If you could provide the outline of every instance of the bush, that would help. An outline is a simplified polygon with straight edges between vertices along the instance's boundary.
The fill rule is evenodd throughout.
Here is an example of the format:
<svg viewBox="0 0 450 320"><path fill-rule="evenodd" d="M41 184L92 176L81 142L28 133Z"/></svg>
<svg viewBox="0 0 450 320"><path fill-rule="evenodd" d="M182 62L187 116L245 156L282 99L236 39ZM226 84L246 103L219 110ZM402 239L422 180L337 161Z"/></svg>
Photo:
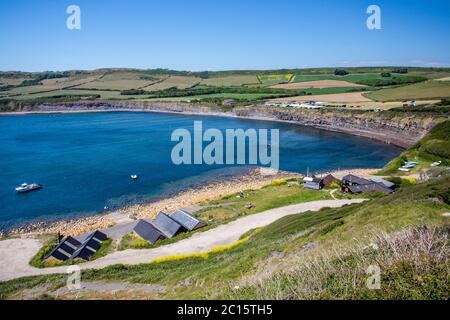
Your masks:
<svg viewBox="0 0 450 320"><path fill-rule="evenodd" d="M128 89L130 90L125 90L121 91L120 95L140 95L146 94L150 93L142 89Z"/></svg>
<svg viewBox="0 0 450 320"><path fill-rule="evenodd" d="M350 73L345 70L341 69L336 69L334 73L337 76L344 76L349 74Z"/></svg>
<svg viewBox="0 0 450 320"><path fill-rule="evenodd" d="M276 180L271 183L271 186L280 186L285 185L287 184L287 180L285 179L279 179L281 180Z"/></svg>
<svg viewBox="0 0 450 320"><path fill-rule="evenodd" d="M194 253L190 254L182 254L171 256L164 257L155 259L150 262L152 263L161 263L189 259L208 259L209 256L208 253Z"/></svg>
<svg viewBox="0 0 450 320"><path fill-rule="evenodd" d="M30 261L29 264L34 267L38 268L42 268L59 266L63 264L64 263L60 261L55 259L50 258L48 259L44 259L53 249L57 244L58 242L58 236L56 235L50 235L47 241L46 240L43 246L35 255Z"/></svg>
<svg viewBox="0 0 450 320"><path fill-rule="evenodd" d="M334 189L339 189L341 186L339 182L335 181L329 185L329 188Z"/></svg>

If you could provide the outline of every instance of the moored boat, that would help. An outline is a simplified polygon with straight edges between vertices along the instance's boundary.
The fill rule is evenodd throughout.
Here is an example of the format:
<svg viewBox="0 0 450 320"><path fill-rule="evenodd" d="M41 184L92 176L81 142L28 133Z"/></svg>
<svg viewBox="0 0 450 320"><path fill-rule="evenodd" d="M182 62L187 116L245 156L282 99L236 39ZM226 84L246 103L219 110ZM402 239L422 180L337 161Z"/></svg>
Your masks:
<svg viewBox="0 0 450 320"><path fill-rule="evenodd" d="M42 185L36 183L30 184L24 183L19 187L15 188L16 192L20 193L24 193L33 191L38 190L42 188Z"/></svg>

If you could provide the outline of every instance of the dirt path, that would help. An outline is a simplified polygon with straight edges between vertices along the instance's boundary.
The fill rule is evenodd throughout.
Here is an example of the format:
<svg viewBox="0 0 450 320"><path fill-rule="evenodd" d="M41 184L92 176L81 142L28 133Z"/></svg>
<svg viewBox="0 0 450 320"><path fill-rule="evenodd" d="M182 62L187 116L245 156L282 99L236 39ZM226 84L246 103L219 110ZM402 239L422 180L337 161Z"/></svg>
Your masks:
<svg viewBox="0 0 450 320"><path fill-rule="evenodd" d="M83 269L100 269L110 265L119 264L130 264L149 263L154 259L172 255L208 252L215 247L230 244L238 240L241 235L252 229L265 226L285 216L310 211L317 211L324 207L339 207L346 204L359 203L366 200L362 199L354 199L350 200L324 200L286 206L247 216L207 231L195 234L189 238L167 245L152 249L118 251L97 260L78 265ZM0 254L2 258L0 262L0 281L3 281L26 276L60 273L66 273L66 267L39 269L31 267L28 262L40 247L39 241L32 239L13 239L0 242Z"/></svg>

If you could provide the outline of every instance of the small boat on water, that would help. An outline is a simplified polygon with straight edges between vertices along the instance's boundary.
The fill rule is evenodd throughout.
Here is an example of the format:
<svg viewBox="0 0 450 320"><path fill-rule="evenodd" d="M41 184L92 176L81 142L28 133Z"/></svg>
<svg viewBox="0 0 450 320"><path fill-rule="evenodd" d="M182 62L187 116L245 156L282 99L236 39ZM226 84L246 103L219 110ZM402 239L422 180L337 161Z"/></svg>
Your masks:
<svg viewBox="0 0 450 320"><path fill-rule="evenodd" d="M20 187L15 188L16 192L20 193L24 193L33 191L38 190L42 188L42 185L34 183L32 184L23 183Z"/></svg>
<svg viewBox="0 0 450 320"><path fill-rule="evenodd" d="M133 180L137 180L138 178L138 176L136 175L131 175L131 179Z"/></svg>

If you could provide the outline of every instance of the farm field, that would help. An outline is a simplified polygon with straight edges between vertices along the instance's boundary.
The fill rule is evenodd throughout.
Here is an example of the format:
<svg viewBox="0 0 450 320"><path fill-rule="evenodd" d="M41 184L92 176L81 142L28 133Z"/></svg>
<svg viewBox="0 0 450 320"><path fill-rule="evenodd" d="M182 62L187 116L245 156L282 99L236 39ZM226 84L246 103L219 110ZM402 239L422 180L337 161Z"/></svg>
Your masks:
<svg viewBox="0 0 450 320"><path fill-rule="evenodd" d="M384 79L380 73L364 73L362 74L351 74L344 76L337 76L333 74L315 75L299 75L298 73L292 81L293 83L304 82L324 80L332 80L345 81L353 83L358 83L356 82L375 79Z"/></svg>
<svg viewBox="0 0 450 320"><path fill-rule="evenodd" d="M288 73L290 74L278 74L258 75L257 77L261 84L269 86L271 85L283 83L289 83L295 75Z"/></svg>
<svg viewBox="0 0 450 320"><path fill-rule="evenodd" d="M270 88L279 89L300 89L317 88L321 89L326 88L349 87L363 87L365 86L340 80L318 80L316 81L310 81L291 83L283 84L279 84L271 86Z"/></svg>
<svg viewBox="0 0 450 320"><path fill-rule="evenodd" d="M148 86L143 87L141 88L147 91L156 91L163 90L171 88L184 89L190 88L194 86L199 83L200 83L201 79L197 77L189 76L170 76L164 80L160 82L155 83Z"/></svg>
<svg viewBox="0 0 450 320"><path fill-rule="evenodd" d="M155 98L149 100L152 101L166 101L170 102L187 101L199 100L210 99L226 99L249 100L254 100L270 98L278 95L277 94L251 93L218 93L216 94L209 94L193 96L177 97Z"/></svg>
<svg viewBox="0 0 450 320"><path fill-rule="evenodd" d="M154 83L160 80L163 76L155 75L148 76L142 72L108 72L97 80L75 87L78 89L85 89L108 90L122 90L137 89L145 87Z"/></svg>
<svg viewBox="0 0 450 320"><path fill-rule="evenodd" d="M412 100L410 99L419 100L428 100L446 98L450 98L450 82L446 81L428 81L420 83L392 88L383 89L371 92L365 93L364 96L370 99L378 101L393 101Z"/></svg>
<svg viewBox="0 0 450 320"><path fill-rule="evenodd" d="M141 96L128 96L120 95L120 91L114 91L108 90L104 91L100 90L94 90L72 89L67 89L63 90L55 90L47 92L38 93L13 97L18 100L22 100L40 98L46 97L65 96L63 95L70 96L76 95L83 96L93 96L100 95L102 99L128 99L136 97L136 98Z"/></svg>
<svg viewBox="0 0 450 320"><path fill-rule="evenodd" d="M21 84L24 80L30 80L30 78L4 78L0 77L0 86L5 85L17 85Z"/></svg>
<svg viewBox="0 0 450 320"><path fill-rule="evenodd" d="M391 68L348 68L349 76L334 76L334 69L322 69L255 71L200 72L178 71L161 69L147 70L123 69L102 69L91 71L70 71L68 77L44 78L52 74L44 73L8 73L0 74L0 83L9 84L18 86L0 92L0 99L30 100L39 98L54 97L61 98L73 96L100 96L94 99L113 100L164 101L191 101L214 100L218 104L222 103L218 100L233 99L250 102L281 97L278 101L306 101L313 100L339 104L353 104L362 109L378 108L385 109L401 106L403 100L425 100L434 102L450 96L450 70L444 69L411 68L407 74L392 73L392 77L382 77L380 72L390 72ZM20 86L23 80L35 80L43 77L39 85ZM123 90L141 90L140 94L120 95ZM190 97L184 92L175 92L184 89L192 90ZM168 92L155 92L173 88L173 96ZM407 82L423 80L423 82L412 84ZM437 79L428 82L424 79ZM399 81L399 79L408 79L408 81Z"/></svg>
<svg viewBox="0 0 450 320"><path fill-rule="evenodd" d="M311 101L324 102L347 103L369 102L373 101L363 95L364 92L348 92L346 93L327 94L319 95L309 95L289 97L272 99L270 102L283 102L294 101L298 102Z"/></svg>
<svg viewBox="0 0 450 320"><path fill-rule="evenodd" d="M202 80L201 84L203 85L210 86L214 86L218 87L223 86L232 86L255 85L259 85L260 83L258 79L255 75L231 75L233 76L218 77L214 77Z"/></svg>
<svg viewBox="0 0 450 320"><path fill-rule="evenodd" d="M411 71L413 72L409 72L408 75L415 76L419 76L424 77L431 80L443 78L450 77L450 72L440 71L433 72L429 71Z"/></svg>
<svg viewBox="0 0 450 320"><path fill-rule="evenodd" d="M86 84L99 78L99 75L92 76L78 76L66 78L51 79L47 79L42 81L42 85L38 85L19 87L3 92L3 94L8 95L20 95L51 91L56 90L60 90L65 88L74 87L82 84Z"/></svg>

